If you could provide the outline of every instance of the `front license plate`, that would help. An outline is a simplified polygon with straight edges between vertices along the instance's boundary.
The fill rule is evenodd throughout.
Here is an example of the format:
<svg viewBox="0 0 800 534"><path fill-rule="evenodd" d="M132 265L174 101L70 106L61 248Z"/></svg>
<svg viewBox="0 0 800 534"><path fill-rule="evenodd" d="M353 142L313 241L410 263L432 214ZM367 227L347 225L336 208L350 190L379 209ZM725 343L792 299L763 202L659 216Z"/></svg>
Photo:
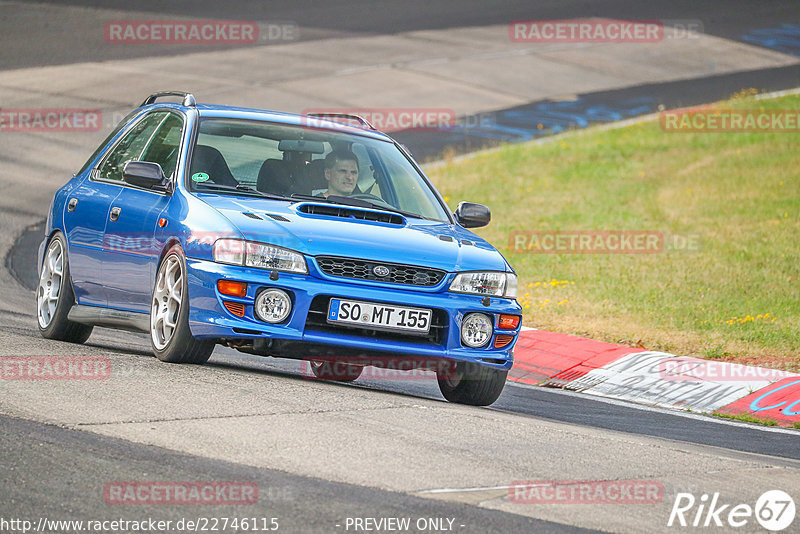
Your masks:
<svg viewBox="0 0 800 534"><path fill-rule="evenodd" d="M339 299L331 299L327 317L328 323L335 323L353 325L378 329L401 331L424 334L429 332L432 312L428 309L413 308Z"/></svg>

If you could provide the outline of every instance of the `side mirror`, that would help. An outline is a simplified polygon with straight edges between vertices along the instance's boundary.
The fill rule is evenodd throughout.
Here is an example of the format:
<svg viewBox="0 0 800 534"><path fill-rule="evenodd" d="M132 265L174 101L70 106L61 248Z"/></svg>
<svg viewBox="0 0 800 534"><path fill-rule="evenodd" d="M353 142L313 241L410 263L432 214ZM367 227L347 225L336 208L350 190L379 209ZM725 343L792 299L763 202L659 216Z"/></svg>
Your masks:
<svg viewBox="0 0 800 534"><path fill-rule="evenodd" d="M473 228L482 227L488 225L491 219L491 213L487 206L480 204L461 201L454 214L457 221L460 225L466 228Z"/></svg>
<svg viewBox="0 0 800 534"><path fill-rule="evenodd" d="M136 186L149 189L165 189L166 184L166 180L161 166L157 163L138 161L128 161L123 170L123 180L127 183Z"/></svg>

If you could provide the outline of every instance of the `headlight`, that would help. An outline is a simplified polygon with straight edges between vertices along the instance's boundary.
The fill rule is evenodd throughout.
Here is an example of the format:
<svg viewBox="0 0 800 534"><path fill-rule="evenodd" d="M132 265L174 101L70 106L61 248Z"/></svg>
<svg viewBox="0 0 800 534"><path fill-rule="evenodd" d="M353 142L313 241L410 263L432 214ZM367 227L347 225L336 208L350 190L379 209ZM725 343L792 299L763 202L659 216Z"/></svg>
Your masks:
<svg viewBox="0 0 800 534"><path fill-rule="evenodd" d="M303 256L296 252L280 247L258 243L248 242L247 245L245 265L251 267L282 271L295 272L305 274L308 272L306 262Z"/></svg>
<svg viewBox="0 0 800 534"><path fill-rule="evenodd" d="M264 269L308 274L307 264L303 255L295 251L272 245L233 239L220 239L215 242L213 249L214 261L223 263Z"/></svg>
<svg viewBox="0 0 800 534"><path fill-rule="evenodd" d="M517 294L517 278L515 274L502 272L470 272L458 274L451 284L449 290L453 292L509 298L516 298Z"/></svg>
<svg viewBox="0 0 800 534"><path fill-rule="evenodd" d="M213 252L214 261L220 263L239 265L243 265L245 252L245 241L234 239L219 239L214 243Z"/></svg>

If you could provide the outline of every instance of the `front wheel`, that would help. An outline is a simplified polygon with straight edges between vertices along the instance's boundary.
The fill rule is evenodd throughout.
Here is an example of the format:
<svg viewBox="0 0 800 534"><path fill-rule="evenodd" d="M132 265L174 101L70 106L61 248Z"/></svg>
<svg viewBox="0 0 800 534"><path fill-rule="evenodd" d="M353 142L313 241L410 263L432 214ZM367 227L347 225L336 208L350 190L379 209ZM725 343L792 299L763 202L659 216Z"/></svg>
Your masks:
<svg viewBox="0 0 800 534"><path fill-rule="evenodd" d="M66 244L61 234L57 233L50 242L44 256L39 285L37 289L37 317L40 334L45 338L76 343L83 343L88 339L94 327L73 322L68 319L68 314L75 301L75 297L71 283Z"/></svg>
<svg viewBox="0 0 800 534"><path fill-rule="evenodd" d="M437 370L437 380L442 394L449 402L478 406L487 406L495 402L502 392L504 387L508 371L495 369L490 367L470 362L459 361L452 366Z"/></svg>
<svg viewBox="0 0 800 534"><path fill-rule="evenodd" d="M184 256L180 247L176 246L170 249L159 267L154 287L150 318L151 345L154 353L160 360L172 363L183 363L202 364L208 360L214 348L214 342L196 340L191 333L188 322L189 303L188 298L188 286Z"/></svg>

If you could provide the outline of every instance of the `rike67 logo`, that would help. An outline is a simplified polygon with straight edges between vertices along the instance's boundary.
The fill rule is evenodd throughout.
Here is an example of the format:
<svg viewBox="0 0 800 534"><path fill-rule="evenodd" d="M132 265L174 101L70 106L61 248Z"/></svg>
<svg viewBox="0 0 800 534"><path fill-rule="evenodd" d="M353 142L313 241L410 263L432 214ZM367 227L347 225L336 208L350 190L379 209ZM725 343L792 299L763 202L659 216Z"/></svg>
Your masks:
<svg viewBox="0 0 800 534"><path fill-rule="evenodd" d="M677 493L667 524L668 527L697 527L702 528L715 527L738 528L750 524L754 518L762 528L772 532L778 532L787 529L794 521L796 513L795 503L791 496L782 490L771 490L762 494L753 506L743 503L737 504L725 503L718 492L712 495L704 494L698 499L691 493Z"/></svg>

